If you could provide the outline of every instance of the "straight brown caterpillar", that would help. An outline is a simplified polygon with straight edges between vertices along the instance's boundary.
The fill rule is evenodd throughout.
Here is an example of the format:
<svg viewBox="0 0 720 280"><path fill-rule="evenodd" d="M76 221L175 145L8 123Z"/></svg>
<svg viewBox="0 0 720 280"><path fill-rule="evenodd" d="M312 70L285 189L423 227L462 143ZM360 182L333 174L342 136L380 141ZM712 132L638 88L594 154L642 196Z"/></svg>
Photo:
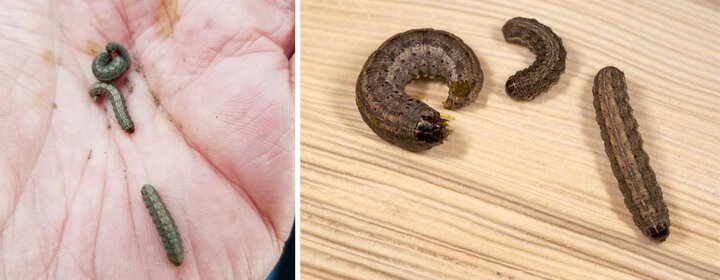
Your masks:
<svg viewBox="0 0 720 280"><path fill-rule="evenodd" d="M99 82L94 84L90 87L89 94L93 99L96 103L102 95L107 95L110 99L113 110L118 121L120 125L123 130L129 133L134 133L134 124L128 113L123 96L117 88L110 84Z"/></svg>
<svg viewBox="0 0 720 280"><path fill-rule="evenodd" d="M633 117L626 86L624 73L611 65L600 70L595 77L593 91L596 119L600 128L606 152L610 160L613 173L617 179L627 207L632 215L634 222L643 234L657 241L664 241L669 234L670 223L668 210L663 200L661 189L656 180L655 174L649 164L649 158L642 147L643 141L637 129L638 125L636 119Z"/></svg>
<svg viewBox="0 0 720 280"><path fill-rule="evenodd" d="M148 209L165 248L168 258L175 266L179 266L182 262L184 258L184 246L176 225L170 213L167 209L160 196L152 185L146 184L141 188L141 193L145 204Z"/></svg>
<svg viewBox="0 0 720 280"><path fill-rule="evenodd" d="M530 101L549 89L552 85L558 81L565 68L566 53L561 40L550 28L533 19L517 17L506 22L502 29L505 40L510 43L518 44L522 46L527 47L536 55L536 59L531 66L525 69L518 71L507 80L505 87L507 95L515 100L522 101Z"/></svg>
<svg viewBox="0 0 720 280"><path fill-rule="evenodd" d="M423 77L433 78L438 75L447 81L449 88L449 94L443 105L446 109L454 110L472 103L476 100L482 87L483 75L479 61L471 48L455 35L445 31L429 29L415 29L394 35L383 43L367 60L358 78L356 86L356 103L363 119L374 132L383 139L411 151L423 151L442 143L448 135L447 120L443 119L438 112L426 104L406 94L404 88L410 81Z"/></svg>

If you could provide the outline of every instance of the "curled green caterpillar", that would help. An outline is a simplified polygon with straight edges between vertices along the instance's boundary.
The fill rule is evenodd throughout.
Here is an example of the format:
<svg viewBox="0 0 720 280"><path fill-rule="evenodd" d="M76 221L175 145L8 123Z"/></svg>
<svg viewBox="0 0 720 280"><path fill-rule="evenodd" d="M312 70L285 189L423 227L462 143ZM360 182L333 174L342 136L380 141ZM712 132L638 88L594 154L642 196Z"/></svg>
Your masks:
<svg viewBox="0 0 720 280"><path fill-rule="evenodd" d="M94 59L92 63L92 70L94 75L99 81L106 82L112 82L122 75L131 65L131 61L130 56L125 48L117 42L109 42L106 46L106 52L99 53ZM118 54L114 58L113 54Z"/></svg>
<svg viewBox="0 0 720 280"><path fill-rule="evenodd" d="M98 101L102 95L107 95L110 100L116 117L120 125L123 130L129 133L134 133L134 124L128 113L123 96L117 88L110 84L99 82L94 84L90 87L89 94L93 99L93 101Z"/></svg>

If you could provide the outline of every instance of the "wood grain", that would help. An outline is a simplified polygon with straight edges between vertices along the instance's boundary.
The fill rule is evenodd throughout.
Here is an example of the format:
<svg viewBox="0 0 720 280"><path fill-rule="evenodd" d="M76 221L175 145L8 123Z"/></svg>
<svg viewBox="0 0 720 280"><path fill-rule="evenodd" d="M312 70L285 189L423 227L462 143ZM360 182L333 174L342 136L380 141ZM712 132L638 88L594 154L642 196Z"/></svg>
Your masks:
<svg viewBox="0 0 720 280"><path fill-rule="evenodd" d="M665 1L661 2L587 1L581 7L565 1L375 1L371 0L343 1L302 0L301 9L301 273L305 279L720 279L720 45L720 5L715 1ZM412 153L383 141L363 122L355 104L355 82L366 58L390 35L421 26L445 30L460 36L477 54L486 78L478 102L454 112L441 109L448 88L441 82L416 82L408 86L408 93L424 99L429 105L454 118L449 125L455 130L445 143L423 153ZM592 79L599 69L612 64L633 78L627 82L634 113L671 215L673 233L662 245L645 238L634 225L605 154L592 103ZM531 102L516 102L505 96L504 83L511 74L531 64L535 57L528 49L505 43L500 27L514 16L537 18L560 36L567 51L567 68L557 85Z"/></svg>

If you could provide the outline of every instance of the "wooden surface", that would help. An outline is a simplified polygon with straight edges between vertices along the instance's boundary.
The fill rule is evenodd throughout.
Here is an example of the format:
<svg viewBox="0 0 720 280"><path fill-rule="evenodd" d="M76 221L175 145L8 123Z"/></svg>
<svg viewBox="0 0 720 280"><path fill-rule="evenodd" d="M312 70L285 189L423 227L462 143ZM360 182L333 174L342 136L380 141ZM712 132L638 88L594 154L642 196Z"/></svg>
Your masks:
<svg viewBox="0 0 720 280"><path fill-rule="evenodd" d="M583 8L564 1L427 1L420 4L409 1L301 1L301 269L303 279L383 278L432 279L633 279L720 279L720 4L716 1L659 1L655 2L581 1ZM481 62L486 79L479 102L458 111L439 110L455 118L450 124L454 131L447 142L424 153L409 153L378 138L362 120L355 104L355 81L365 60L385 39L400 32L423 26L454 32L473 48ZM600 68L612 64L626 73L631 103L673 222L668 240L659 244L646 239L633 224L604 151L592 103L592 79ZM500 30L505 21L515 16L533 17L552 28L562 39L568 53L567 69L557 85L533 102L514 102L504 94L504 83L511 74L531 64L534 58L528 49L506 43ZM443 82L413 82L407 91L439 109L448 92Z"/></svg>

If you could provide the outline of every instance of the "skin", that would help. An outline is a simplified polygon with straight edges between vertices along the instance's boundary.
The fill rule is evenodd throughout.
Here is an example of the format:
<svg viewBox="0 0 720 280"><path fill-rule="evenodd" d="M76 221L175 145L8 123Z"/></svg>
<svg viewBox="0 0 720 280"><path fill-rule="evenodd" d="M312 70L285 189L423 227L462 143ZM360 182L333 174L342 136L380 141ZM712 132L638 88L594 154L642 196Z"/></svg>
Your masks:
<svg viewBox="0 0 720 280"><path fill-rule="evenodd" d="M670 224L668 210L663 200L661 189L657 182L655 174L649 164L649 158L642 148L643 141L637 129L638 125L632 114L624 74L617 68L609 66L600 70L595 77L593 91L596 119L601 131L601 136L604 141L606 153L610 161L613 172L618 181L619 187L624 196L626 205L632 215L634 222L645 235L658 242L664 241L668 237Z"/></svg>
<svg viewBox="0 0 720 280"><path fill-rule="evenodd" d="M1 27L8 30L0 35L0 47L13 52L0 52L0 226L0 279L263 279L275 265L291 229L294 216L293 162L294 124L293 97L294 3L282 1L169 2L149 1L56 1L50 6L46 1L0 0L0 9L7 14L0 18ZM96 80L91 70L92 61L110 40L123 44L131 54L133 67L124 74L134 85L133 91L122 90L136 128L132 135L118 129L110 102L94 103L87 92ZM139 190L145 183L158 187L182 235L186 253L181 267L170 263ZM123 89L124 77L112 84Z"/></svg>
<svg viewBox="0 0 720 280"><path fill-rule="evenodd" d="M483 76L480 64L472 49L456 36L445 31L429 29L414 29L392 36L370 55L359 75L356 85L356 103L363 119L374 132L383 139L410 151L416 152L429 149L442 143L448 137L447 120L441 118L439 112L422 102L406 95L404 87L414 79L439 76L445 79L449 87L448 97L442 105L447 109L455 110L475 102L482 88Z"/></svg>
<svg viewBox="0 0 720 280"><path fill-rule="evenodd" d="M124 99L122 95L118 89L112 85L104 83L95 83L90 87L89 94L92 97L93 101L99 101L100 97L104 95L108 96L111 102L113 110L120 126L123 130L129 133L134 133L134 124L127 110Z"/></svg>

